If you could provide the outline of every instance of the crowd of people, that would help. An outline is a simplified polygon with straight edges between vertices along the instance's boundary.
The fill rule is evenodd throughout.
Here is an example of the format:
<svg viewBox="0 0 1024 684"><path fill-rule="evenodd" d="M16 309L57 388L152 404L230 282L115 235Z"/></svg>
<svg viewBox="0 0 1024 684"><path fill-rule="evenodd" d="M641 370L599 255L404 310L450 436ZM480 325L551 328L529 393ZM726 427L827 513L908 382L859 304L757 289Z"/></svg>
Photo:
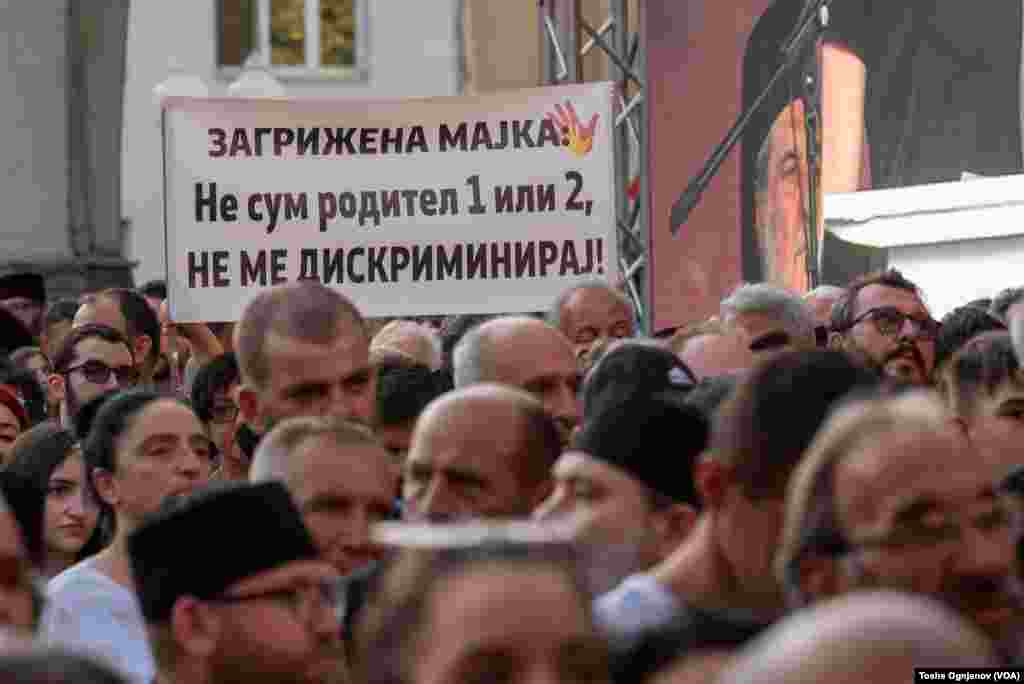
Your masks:
<svg viewBox="0 0 1024 684"><path fill-rule="evenodd" d="M911 681L914 667L1017 667L1024 659L1024 462L1019 453L1024 427L1024 287L965 304L936 322L921 291L898 271L886 270L801 295L767 283L741 284L721 302L719 314L647 338L639 332L631 299L606 281L584 281L569 288L544 312L370 321L339 291L309 281L272 287L254 295L235 324L171 322L163 283L88 293L75 300L48 301L41 276L19 272L0 280L0 677L22 682L397 684L647 682Z"/></svg>

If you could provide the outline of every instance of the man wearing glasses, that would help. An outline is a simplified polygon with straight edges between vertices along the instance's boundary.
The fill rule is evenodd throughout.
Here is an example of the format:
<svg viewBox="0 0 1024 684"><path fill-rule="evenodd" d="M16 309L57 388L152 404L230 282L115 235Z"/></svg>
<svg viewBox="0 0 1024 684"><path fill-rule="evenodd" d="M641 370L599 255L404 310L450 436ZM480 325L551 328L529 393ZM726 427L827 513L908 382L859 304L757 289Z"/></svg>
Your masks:
<svg viewBox="0 0 1024 684"><path fill-rule="evenodd" d="M1011 585L1015 538L1009 505L999 494L997 484L1017 458L1012 449L972 448L937 399L917 391L894 399L851 404L830 417L790 481L782 544L776 558L776 575L787 588L791 605L800 606L864 588L890 588L925 595L942 601L981 628L1009 658L1019 647L1021 605Z"/></svg>
<svg viewBox="0 0 1024 684"><path fill-rule="evenodd" d="M884 272L870 274L855 281L847 288L847 293L834 307L832 313L830 345L853 355L886 375L910 384L925 385L930 384L935 354L935 340L939 327L923 303L919 289L894 268Z"/></svg>
<svg viewBox="0 0 1024 684"><path fill-rule="evenodd" d="M140 377L128 340L114 328L96 324L89 324L74 329L64 340L53 361L53 371L48 381L52 402L59 404L59 418L64 427L74 429L74 422L82 406L92 399L110 390L130 388L136 385Z"/></svg>
<svg viewBox="0 0 1024 684"><path fill-rule="evenodd" d="M318 558L314 542L283 485L273 482L254 485L232 484L204 491L158 514L130 536L128 547L139 598L158 669L157 682L218 684L231 682L305 684L336 681L341 667L338 631L339 608L336 572ZM184 543L205 557L200 563L193 554L180 552Z"/></svg>

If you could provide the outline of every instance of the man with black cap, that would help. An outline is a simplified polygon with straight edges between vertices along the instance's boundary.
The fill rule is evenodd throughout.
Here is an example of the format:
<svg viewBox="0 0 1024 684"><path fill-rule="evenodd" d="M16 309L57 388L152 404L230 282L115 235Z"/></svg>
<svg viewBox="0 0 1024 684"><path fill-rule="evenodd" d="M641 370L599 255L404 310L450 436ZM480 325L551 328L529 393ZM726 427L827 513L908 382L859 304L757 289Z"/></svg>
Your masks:
<svg viewBox="0 0 1024 684"><path fill-rule="evenodd" d="M336 576L332 567L318 560L315 545L286 489L278 482L251 485L234 483L213 487L161 512L129 536L128 548L139 598L157 665L159 684L262 682L307 684L332 681L339 673ZM200 553L182 554L183 544Z"/></svg>
<svg viewBox="0 0 1024 684"><path fill-rule="evenodd" d="M706 446L709 428L699 412L683 403L694 382L687 368L671 352L643 342L626 342L611 350L592 371L584 386L585 420L572 449L562 454L553 469L557 489L535 513L539 518L566 518L571 522L576 540L586 552L598 554L588 562L600 568L600 578L591 571L595 591L604 592L620 587L596 602L596 617L602 626L614 632L629 632L638 610L645 613L643 620L660 620L649 613L671 602L639 604L625 600L633 584L651 583L647 575L639 574L663 560L686 538L696 519L699 505L693 477L694 463ZM666 621L673 615L670 611L662 616Z"/></svg>
<svg viewBox="0 0 1024 684"><path fill-rule="evenodd" d="M18 319L25 328L34 338L38 338L42 330L43 313L46 305L46 293L44 279L40 274L23 272L10 274L0 278L0 306Z"/></svg>

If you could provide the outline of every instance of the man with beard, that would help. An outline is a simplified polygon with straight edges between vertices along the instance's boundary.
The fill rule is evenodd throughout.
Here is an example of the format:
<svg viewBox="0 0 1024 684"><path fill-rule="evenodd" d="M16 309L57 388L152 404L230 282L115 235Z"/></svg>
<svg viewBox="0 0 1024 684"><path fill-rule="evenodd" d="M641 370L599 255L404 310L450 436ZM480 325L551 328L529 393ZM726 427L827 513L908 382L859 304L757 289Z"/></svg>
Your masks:
<svg viewBox="0 0 1024 684"><path fill-rule="evenodd" d="M109 390L129 388L137 384L139 377L130 343L117 329L102 325L85 325L74 329L65 338L59 351L53 359L53 371L48 381L51 402L59 404L59 419L65 428L74 429L77 416L82 406Z"/></svg>
<svg viewBox="0 0 1024 684"><path fill-rule="evenodd" d="M398 482L397 471L387 452L366 426L334 418L302 417L283 421L261 441L252 463L249 479L253 482L276 480L283 482L297 505L323 559L332 564L341 575L347 575L366 566L380 557L382 550L370 540L371 526L393 517Z"/></svg>
<svg viewBox="0 0 1024 684"><path fill-rule="evenodd" d="M231 483L199 493L159 513L132 534L128 542L133 575L158 670L158 684L224 684L240 682L259 683L308 684L334 681L340 667L338 644L336 572L317 558L317 549L286 489L278 482L251 485ZM193 553L182 553L182 544L206 556L199 562Z"/></svg>
<svg viewBox="0 0 1024 684"><path fill-rule="evenodd" d="M852 404L829 418L789 483L783 540L776 561L776 575L786 586L791 604L802 605L864 588L894 588L942 600L978 626L1009 655L1018 650L1020 605L1011 592L1010 575L1014 558L1014 534L1007 505L997 494L996 485L1013 463L1006 450L972 448L938 401L930 395L915 392L892 399Z"/></svg>
<svg viewBox="0 0 1024 684"><path fill-rule="evenodd" d="M606 396L602 406L589 415L571 450L562 454L553 469L556 489L534 515L541 519L569 521L575 542L586 559L593 590L604 594L594 607L599 625L614 632L629 632L633 620L652 620L652 612L671 603L671 599L655 603L633 600L644 595L643 589L653 587L655 593L661 589L645 572L668 556L687 537L696 520L699 506L693 480L694 462L706 446L708 427L697 411L670 400L663 396L635 395L624 400ZM641 591L630 590L639 583Z"/></svg>
<svg viewBox="0 0 1024 684"><path fill-rule="evenodd" d="M44 278L40 275L32 273L16 273L0 278L0 307L12 314L25 328L33 337L38 339L42 331L43 314L46 304L46 294Z"/></svg>
<svg viewBox="0 0 1024 684"><path fill-rule="evenodd" d="M847 294L833 307L832 316L830 346L844 351L884 374L909 384L926 385L930 383L935 358L935 341L940 326L932 317L923 302L919 289L896 269L890 269L884 272L869 274L853 282L847 289Z"/></svg>
<svg viewBox="0 0 1024 684"><path fill-rule="evenodd" d="M376 391L376 373L369 356L370 339L361 314L353 304L338 292L318 283L300 282L270 289L259 294L249 302L235 331L235 347L243 381L238 396L240 418L245 422L238 435L238 445L250 459L261 436L283 419L300 416L333 416L372 425Z"/></svg>
<svg viewBox="0 0 1024 684"><path fill-rule="evenodd" d="M558 425L563 448L568 447L572 432L581 420L581 408L578 394L582 379L570 342L559 330L537 319L509 316L490 320L469 331L457 345L453 353L455 386L460 389L480 382L494 382L520 388L535 396Z"/></svg>
<svg viewBox="0 0 1024 684"><path fill-rule="evenodd" d="M90 324L99 324L108 326L117 330L129 341L142 383L147 386L152 385L157 363L161 357L161 332L158 318L143 296L136 291L123 288L113 288L85 298L76 313L73 324L75 328Z"/></svg>

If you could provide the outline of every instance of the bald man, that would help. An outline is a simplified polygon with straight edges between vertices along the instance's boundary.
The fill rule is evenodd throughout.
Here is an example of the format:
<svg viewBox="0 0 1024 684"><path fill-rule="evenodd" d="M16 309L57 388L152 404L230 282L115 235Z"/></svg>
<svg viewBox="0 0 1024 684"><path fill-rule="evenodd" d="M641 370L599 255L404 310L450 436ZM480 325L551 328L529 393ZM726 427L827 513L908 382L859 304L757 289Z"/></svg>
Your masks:
<svg viewBox="0 0 1024 684"><path fill-rule="evenodd" d="M738 654L731 665L718 680L722 684L797 684L827 681L833 684L903 684L913 680L915 667L938 668L997 667L999 663L990 643L976 630L941 605L922 598L891 592L873 592L850 595L795 614L774 627Z"/></svg>
<svg viewBox="0 0 1024 684"><path fill-rule="evenodd" d="M528 394L509 387L485 383L453 391L433 401L417 421L405 466L403 488L404 515L408 519L442 521L482 518L507 518L526 517L552 490L551 470L560 453L560 443L556 427L539 402Z"/></svg>
<svg viewBox="0 0 1024 684"><path fill-rule="evenodd" d="M554 420L558 428L563 448L568 446L573 430L580 422L582 411L579 393L581 378L570 341L559 330L541 320L525 317L500 317L483 323L466 334L454 350L454 374L456 388L462 388L482 382L498 383L519 388L535 396Z"/></svg>
<svg viewBox="0 0 1024 684"><path fill-rule="evenodd" d="M631 302L622 292L605 281L597 280L580 283L569 288L560 294L548 315L548 322L560 330L571 343L578 358L595 345L613 340L632 337L635 333L634 312Z"/></svg>
<svg viewBox="0 0 1024 684"><path fill-rule="evenodd" d="M284 484L300 511L323 560L332 564L341 575L346 575L368 565L381 556L381 549L371 542L370 530L373 525L393 517L395 496L398 485L398 473L387 452L366 426L332 417L299 417L283 421L262 440L255 454L250 473L250 482L277 480Z"/></svg>

